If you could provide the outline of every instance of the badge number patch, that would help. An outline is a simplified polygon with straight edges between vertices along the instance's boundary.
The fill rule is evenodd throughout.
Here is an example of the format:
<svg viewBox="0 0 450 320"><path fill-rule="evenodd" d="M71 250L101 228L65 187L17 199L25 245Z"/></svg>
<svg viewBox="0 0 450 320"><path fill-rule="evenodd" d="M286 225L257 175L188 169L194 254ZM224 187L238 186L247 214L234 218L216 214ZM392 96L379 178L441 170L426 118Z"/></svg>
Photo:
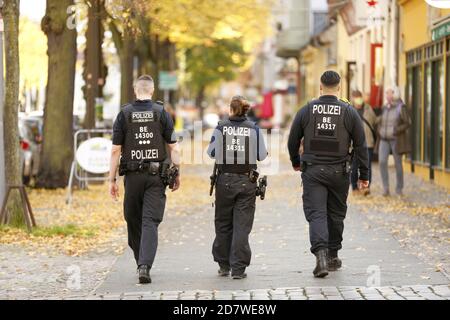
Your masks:
<svg viewBox="0 0 450 320"><path fill-rule="evenodd" d="M315 119L315 136L317 137L332 138L336 138L337 136L337 120L338 118L334 116L327 116L323 115L325 116L316 116Z"/></svg>

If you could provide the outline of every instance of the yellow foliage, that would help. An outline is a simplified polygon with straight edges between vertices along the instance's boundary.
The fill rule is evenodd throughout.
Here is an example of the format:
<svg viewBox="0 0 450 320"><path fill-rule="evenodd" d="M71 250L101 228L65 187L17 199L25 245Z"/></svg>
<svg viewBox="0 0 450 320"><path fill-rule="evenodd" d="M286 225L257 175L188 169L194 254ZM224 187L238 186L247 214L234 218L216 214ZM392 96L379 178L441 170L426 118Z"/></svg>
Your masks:
<svg viewBox="0 0 450 320"><path fill-rule="evenodd" d="M220 39L243 38L244 49L249 52L260 42L269 30L269 24L270 12L272 1L268 0L223 0L219 1L213 0L169 0L165 1L158 1L149 8L149 15L156 24L154 31L168 38L179 45L187 47L200 44L205 44L211 39Z"/></svg>
<svg viewBox="0 0 450 320"><path fill-rule="evenodd" d="M21 17L19 24L19 56L21 76L21 89L24 88L38 87L46 81L47 77L47 39L45 35L41 30L39 23L32 21L25 17Z"/></svg>

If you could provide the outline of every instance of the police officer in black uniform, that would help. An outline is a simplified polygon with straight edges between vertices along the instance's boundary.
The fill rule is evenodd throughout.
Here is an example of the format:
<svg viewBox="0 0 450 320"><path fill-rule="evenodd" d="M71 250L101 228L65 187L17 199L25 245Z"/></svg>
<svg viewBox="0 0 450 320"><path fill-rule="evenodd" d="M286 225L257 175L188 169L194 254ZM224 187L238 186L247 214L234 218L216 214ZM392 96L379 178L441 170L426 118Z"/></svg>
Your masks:
<svg viewBox="0 0 450 320"><path fill-rule="evenodd" d="M316 257L316 266L313 272L315 277L325 277L329 271L334 271L340 268L342 263L338 256L338 252L342 247L341 243L347 207L346 203L349 189L349 177L351 158L348 151L353 143L353 153L359 163L359 188L368 188L368 153L365 141L363 125L359 116L353 107L343 100L338 99L340 88L340 75L333 71L326 71L321 77L321 95L319 99L311 101L298 112L292 124L288 142L289 153L293 168L297 171L302 171L303 191L303 207L306 218L309 224L311 251ZM299 150L303 138L303 152L300 156Z"/></svg>
<svg viewBox="0 0 450 320"><path fill-rule="evenodd" d="M110 194L116 201L119 194L116 175L119 168L119 175L125 175L124 180L125 195L124 200L124 216L127 223L128 237L128 243L133 251L138 268L139 283L151 283L150 270L155 258L158 241L158 227L163 218L166 200L167 173L169 173L170 157L177 169L178 163L177 142L173 138L173 121L160 102L153 102L151 98L154 91L154 83L151 76L143 75L136 82L134 88L137 101L123 106L114 123L113 130L113 141L110 172ZM172 191L178 190L179 185L179 176L174 180Z"/></svg>
<svg viewBox="0 0 450 320"><path fill-rule="evenodd" d="M227 276L231 273L233 279L242 279L246 277L245 269L249 266L251 258L251 251L249 243L249 235L252 228L255 213L257 166L255 162L264 160L267 156L267 152L262 134L258 127L252 122L247 119L246 114L250 106L247 100L241 96L236 96L231 99L229 119L220 121L214 132L208 150L209 157L215 158L218 172L215 195L215 227L216 237L213 244L212 251L214 259L219 265L219 276Z"/></svg>

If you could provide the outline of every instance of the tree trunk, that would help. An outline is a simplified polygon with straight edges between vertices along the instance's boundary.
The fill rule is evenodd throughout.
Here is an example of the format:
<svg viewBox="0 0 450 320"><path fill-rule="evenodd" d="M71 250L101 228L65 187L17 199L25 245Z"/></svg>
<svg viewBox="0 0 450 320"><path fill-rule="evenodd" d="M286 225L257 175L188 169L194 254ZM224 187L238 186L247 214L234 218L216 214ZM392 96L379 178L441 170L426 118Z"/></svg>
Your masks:
<svg viewBox="0 0 450 320"><path fill-rule="evenodd" d="M4 0L3 3L2 13L4 22L5 48L5 86L4 109L4 133L5 155L5 176L7 185L20 185L22 178L19 151L18 110L19 104L18 100L19 90L19 79L20 75L19 62L18 36L19 30L19 0ZM23 227L24 223L20 199L18 193L14 192L11 196L8 208L9 216L9 222L13 225Z"/></svg>
<svg viewBox="0 0 450 320"><path fill-rule="evenodd" d="M102 97L102 89L104 81L103 76L104 63L102 51L103 35L103 29L102 22L104 6L104 0L91 0L91 4L88 9L88 27L86 33L86 44L83 76L85 83L84 90L84 94L86 102L86 112L84 122L84 128L91 129L95 127L96 123L96 98Z"/></svg>
<svg viewBox="0 0 450 320"><path fill-rule="evenodd" d="M120 63L121 78L120 91L121 94L120 99L121 106L133 100L134 96L133 85L133 69L134 47L134 40L131 34L131 30L125 26L123 32L120 32L118 28L112 19L109 23L109 28L112 34L112 37L118 54Z"/></svg>
<svg viewBox="0 0 450 320"><path fill-rule="evenodd" d="M134 100L133 81L133 70L134 48L134 41L131 35L126 31L123 39L122 48L119 52L120 63L121 77L121 96L120 100L122 105L130 102Z"/></svg>
<svg viewBox="0 0 450 320"><path fill-rule="evenodd" d="M203 86L198 90L195 102L197 107L199 108L200 121L203 121L204 111L203 107L203 103L205 91L205 87Z"/></svg>
<svg viewBox="0 0 450 320"><path fill-rule="evenodd" d="M74 4L73 0L47 0L46 14L42 20L41 26L48 39L48 76L44 114L44 128L41 166L37 186L51 188L66 187L73 155L73 105L76 52L76 28L69 29L66 25L66 20L68 19L67 8Z"/></svg>

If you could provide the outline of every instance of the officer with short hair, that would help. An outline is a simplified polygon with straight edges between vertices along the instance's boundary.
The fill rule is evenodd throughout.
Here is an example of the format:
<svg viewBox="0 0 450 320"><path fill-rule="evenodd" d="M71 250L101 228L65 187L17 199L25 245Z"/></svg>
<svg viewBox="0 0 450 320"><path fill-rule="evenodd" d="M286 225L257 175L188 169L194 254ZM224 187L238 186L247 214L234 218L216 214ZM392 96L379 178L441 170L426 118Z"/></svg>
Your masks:
<svg viewBox="0 0 450 320"><path fill-rule="evenodd" d="M124 203L124 216L127 223L128 237L128 243L133 251L138 268L139 283L151 283L150 272L156 253L158 241L158 227L163 218L166 200L165 189L170 182L172 191L178 190L180 183L178 175L171 173L178 172L178 153L176 141L173 136L173 122L171 117L164 109L162 102L155 102L151 100L154 90L154 82L151 76L143 75L137 79L134 88L136 99L133 103L123 106L114 123L112 139L113 143L110 167L110 194L116 201L119 195L119 188L117 183L116 174L119 168L119 175L124 175L124 186L125 190ZM174 165L170 168L170 157Z"/></svg>
<svg viewBox="0 0 450 320"><path fill-rule="evenodd" d="M342 248L341 244L347 207L347 198L349 189L351 157L348 152L352 142L354 155L357 159L359 164L359 188L368 188L368 154L362 121L353 107L347 102L339 99L340 89L340 75L333 71L325 71L321 77L321 98L309 102L297 113L292 125L289 136L288 147L293 168L297 171L302 171L303 191L303 207L306 218L309 224L311 251L316 257L316 266L313 272L315 277L325 277L329 271L334 271L340 268L342 263L338 256L338 251ZM303 138L303 153L299 155L299 149Z"/></svg>
<svg viewBox="0 0 450 320"><path fill-rule="evenodd" d="M263 161L267 156L267 152L262 134L258 127L252 122L247 119L246 114L250 106L247 100L241 96L234 96L231 100L229 118L220 122L215 129L207 152L211 158L215 158L218 174L216 182L215 201L215 227L216 237L213 244L212 251L214 259L219 265L219 276L227 276L231 273L233 279L242 279L246 277L245 269L249 266L251 258L251 251L249 243L249 235L253 225L258 177L256 161Z"/></svg>

